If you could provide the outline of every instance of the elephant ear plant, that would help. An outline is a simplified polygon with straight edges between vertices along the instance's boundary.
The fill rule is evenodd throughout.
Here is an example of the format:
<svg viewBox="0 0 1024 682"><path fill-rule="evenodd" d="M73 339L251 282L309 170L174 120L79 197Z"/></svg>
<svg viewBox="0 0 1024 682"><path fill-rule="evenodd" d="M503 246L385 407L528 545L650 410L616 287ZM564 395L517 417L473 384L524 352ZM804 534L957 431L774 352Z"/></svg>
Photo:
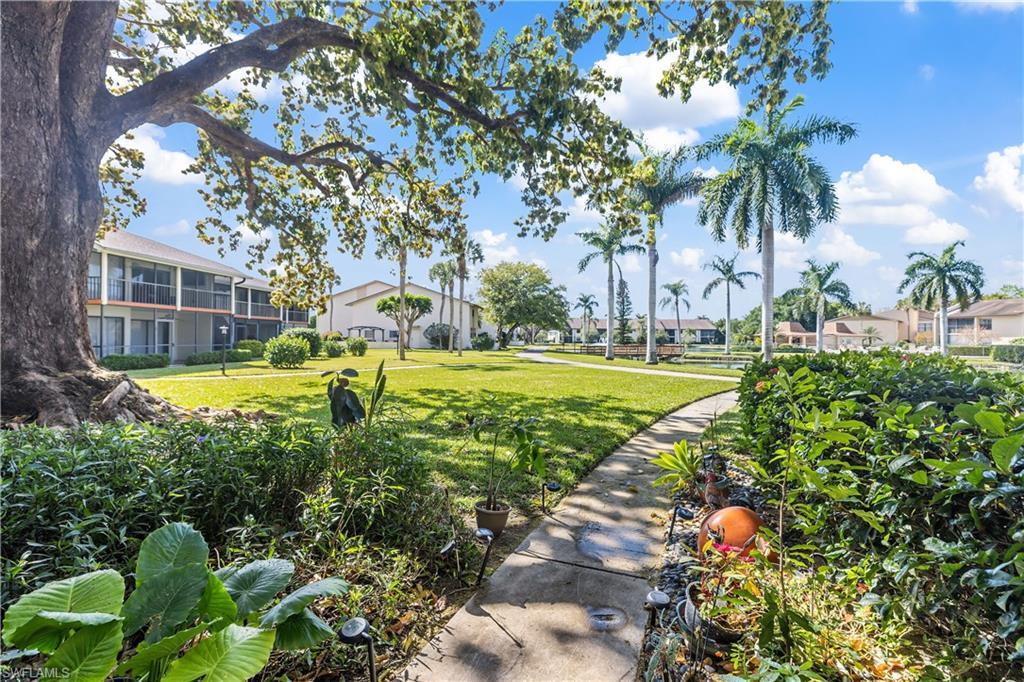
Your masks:
<svg viewBox="0 0 1024 682"><path fill-rule="evenodd" d="M135 571L135 589L125 601L125 579L115 570L101 570L54 582L23 596L6 611L1 637L8 648L6 659L40 656L44 659L42 677L53 676L85 682L103 682L109 675L152 682L188 682L201 677L222 682L240 682L258 674L266 666L272 650L296 650L311 647L334 635L333 629L308 607L317 599L345 594L349 585L339 578L326 578L298 588L268 608L278 593L290 584L294 571L293 563L279 559L263 560L213 571L208 568L209 549L202 535L186 523L171 523L150 534L141 544Z"/></svg>
<svg viewBox="0 0 1024 682"><path fill-rule="evenodd" d="M358 371L350 368L326 371L321 374L322 377L332 376L327 385L327 391L331 412L331 421L338 428L350 427L362 421L365 427L369 427L381 403L386 385L386 376L383 372L384 360L378 366L373 386L365 407L357 394L350 387L349 379L359 376Z"/></svg>

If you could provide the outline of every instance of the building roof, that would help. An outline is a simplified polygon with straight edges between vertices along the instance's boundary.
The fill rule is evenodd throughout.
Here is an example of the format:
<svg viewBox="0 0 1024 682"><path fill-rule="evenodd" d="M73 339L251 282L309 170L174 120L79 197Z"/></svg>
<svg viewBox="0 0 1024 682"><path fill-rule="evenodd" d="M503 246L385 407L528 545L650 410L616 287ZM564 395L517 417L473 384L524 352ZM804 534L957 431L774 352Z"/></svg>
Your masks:
<svg viewBox="0 0 1024 682"><path fill-rule="evenodd" d="M681 327L685 330L707 330L709 331L717 329L711 321L703 318L685 318L680 320ZM677 328L676 319L658 318L655 323L663 329L668 330ZM570 328L582 328L582 317L570 317ZM599 329L603 329L606 324L606 317L596 317L592 320ZM635 325L637 321L634 319L630 322Z"/></svg>
<svg viewBox="0 0 1024 682"><path fill-rule="evenodd" d="M387 285L387 288L376 291L375 292L348 302L344 305L350 306L368 299L375 299L398 291L399 287L380 280L372 280L359 286L364 286L376 282ZM408 282L406 286L420 289L442 297L447 297L447 294L423 286L417 283ZM481 307L479 304L467 300L461 299L470 306ZM347 290L333 294L335 296L358 287L353 287ZM454 297L456 301L461 300L457 297Z"/></svg>
<svg viewBox="0 0 1024 682"><path fill-rule="evenodd" d="M830 320L826 320L826 323L830 322L839 321L869 320L880 321L895 321L890 318L868 313L866 314L861 314L845 315L834 318Z"/></svg>
<svg viewBox="0 0 1024 682"><path fill-rule="evenodd" d="M950 311L948 317L955 318L994 317L1024 315L1024 299L994 299L978 301L962 310Z"/></svg>
<svg viewBox="0 0 1024 682"><path fill-rule="evenodd" d="M791 333L795 334L802 333L806 333L807 331L802 325L801 323L794 321L785 321L777 324L776 329L776 333Z"/></svg>
<svg viewBox="0 0 1024 682"><path fill-rule="evenodd" d="M231 276L248 277L245 273L223 263L202 257L174 247L125 231L107 232L97 243L101 247L129 257L149 258L168 263Z"/></svg>

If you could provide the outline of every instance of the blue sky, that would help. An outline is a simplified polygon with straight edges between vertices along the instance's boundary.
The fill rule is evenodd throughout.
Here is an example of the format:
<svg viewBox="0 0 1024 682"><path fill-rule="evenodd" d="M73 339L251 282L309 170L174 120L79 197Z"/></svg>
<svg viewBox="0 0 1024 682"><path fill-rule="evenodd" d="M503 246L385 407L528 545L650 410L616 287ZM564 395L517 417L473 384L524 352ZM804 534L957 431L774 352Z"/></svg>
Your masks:
<svg viewBox="0 0 1024 682"><path fill-rule="evenodd" d="M1018 3L847 3L836 5L830 13L834 43L830 76L792 91L806 96L805 114L822 113L858 124L859 137L842 147L821 147L814 152L833 173L842 206L838 222L822 226L805 244L784 236L777 240L776 286L779 293L797 284L800 266L806 257L841 261L841 277L851 286L855 300L867 301L877 310L893 305L908 250L938 251L952 239L966 239L964 255L984 266L988 291L1008 282L1024 283L1024 11ZM625 43L611 56L595 45L580 57L584 65L597 61L623 79L623 90L605 101L606 110L662 147L699 141L730 128L745 102L744 92L721 86L697 88L694 98L685 105L659 98L653 88L660 65L643 55L640 43ZM534 261L548 268L556 282L567 285L571 301L580 293L591 293L604 300L604 276L598 265L580 275L575 264L586 251L574 232L596 226L600 217L577 205L554 239L517 238L513 220L524 212L515 183L484 177L480 195L467 203L468 223L492 263L507 259ZM146 153L147 166L139 188L149 202L148 214L132 223L131 231L217 259L216 250L199 242L192 225L205 214L195 179L181 174L195 150L195 130L180 125L166 130L147 125L133 142ZM724 316L724 296L699 299L709 276L700 267L712 257L736 252L730 243L715 243L696 222L693 203L668 209L660 242L659 283L682 278L691 288L692 315ZM395 266L368 256L358 261L335 251L330 258L343 279L342 289L374 278L395 280ZM494 21L513 30L539 13L551 14L554 4L523 2L504 7ZM643 256L622 262L637 311L646 305L646 262ZM733 316L741 316L758 303L757 284L734 296ZM429 262L410 263L411 280L427 285ZM759 270L757 253L747 251L739 259L748 269ZM227 254L226 261L244 268L245 252ZM704 167L725 168L725 161L717 158ZM277 95L272 91L261 94L269 102Z"/></svg>

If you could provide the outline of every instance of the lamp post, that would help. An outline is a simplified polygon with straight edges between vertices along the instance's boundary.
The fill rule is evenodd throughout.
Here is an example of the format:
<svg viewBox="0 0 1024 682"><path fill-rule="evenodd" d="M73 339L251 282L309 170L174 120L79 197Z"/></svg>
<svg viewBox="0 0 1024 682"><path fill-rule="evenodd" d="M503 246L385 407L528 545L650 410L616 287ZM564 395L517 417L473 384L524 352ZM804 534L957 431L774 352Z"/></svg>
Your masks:
<svg viewBox="0 0 1024 682"><path fill-rule="evenodd" d="M227 336L229 328L226 324L219 327L222 337L222 375L226 377L226 356Z"/></svg>
<svg viewBox="0 0 1024 682"><path fill-rule="evenodd" d="M375 659L375 648L368 621L364 618L356 617L345 622L340 633L339 638L344 644L367 644L368 648L369 670L371 682L377 682L377 675Z"/></svg>

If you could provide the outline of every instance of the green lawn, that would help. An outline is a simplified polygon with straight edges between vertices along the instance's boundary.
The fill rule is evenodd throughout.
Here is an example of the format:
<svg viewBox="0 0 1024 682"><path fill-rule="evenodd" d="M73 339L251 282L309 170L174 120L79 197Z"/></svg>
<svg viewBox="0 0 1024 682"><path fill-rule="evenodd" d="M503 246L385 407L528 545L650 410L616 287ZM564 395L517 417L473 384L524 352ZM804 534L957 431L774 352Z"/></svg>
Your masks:
<svg viewBox="0 0 1024 682"><path fill-rule="evenodd" d="M551 351L545 351L545 355L555 358L575 361L589 364L647 368L653 368L649 365L646 365L643 361L618 358L612 361L606 360L603 356ZM702 363L684 363L661 361L656 367L656 369L699 374L740 377L744 372L740 369L733 369L712 367Z"/></svg>
<svg viewBox="0 0 1024 682"><path fill-rule="evenodd" d="M705 396L735 387L731 382L630 374L528 362L498 362L510 356L497 353L490 363L471 367L448 366L390 372L386 389L389 400L407 414L414 426L412 436L419 441L424 455L432 459L440 482L450 487L456 499L465 506L480 498L486 485L486 463L478 444L465 446L464 420L467 413L480 413L492 397L494 408L502 412L517 409L541 419L540 435L550 445L549 475L570 486L620 443L673 409ZM317 376L293 374L273 377L230 377L189 381L180 378L144 379L139 382L153 392L185 407L207 406L248 410L264 409L294 418L328 420L324 380ZM520 478L509 485L507 497L521 510L533 505L538 483ZM352 382L357 392L364 393L373 373L366 372Z"/></svg>
<svg viewBox="0 0 1024 682"><path fill-rule="evenodd" d="M308 360L302 368L276 369L263 359L239 363L228 363L227 374L231 376L240 376L258 374L287 374L301 372L318 372L349 367L356 369L375 369L383 358L387 367L433 364L455 364L489 362L523 362L514 356L516 351L492 351L488 352L465 350L462 358L455 353L433 350L407 350L405 361L400 361L395 350L385 349L369 349L364 357L355 357L347 354L337 358L318 357ZM134 379L143 379L182 376L196 377L221 375L221 364L209 364L190 366L177 366L155 369L135 370L127 373Z"/></svg>

